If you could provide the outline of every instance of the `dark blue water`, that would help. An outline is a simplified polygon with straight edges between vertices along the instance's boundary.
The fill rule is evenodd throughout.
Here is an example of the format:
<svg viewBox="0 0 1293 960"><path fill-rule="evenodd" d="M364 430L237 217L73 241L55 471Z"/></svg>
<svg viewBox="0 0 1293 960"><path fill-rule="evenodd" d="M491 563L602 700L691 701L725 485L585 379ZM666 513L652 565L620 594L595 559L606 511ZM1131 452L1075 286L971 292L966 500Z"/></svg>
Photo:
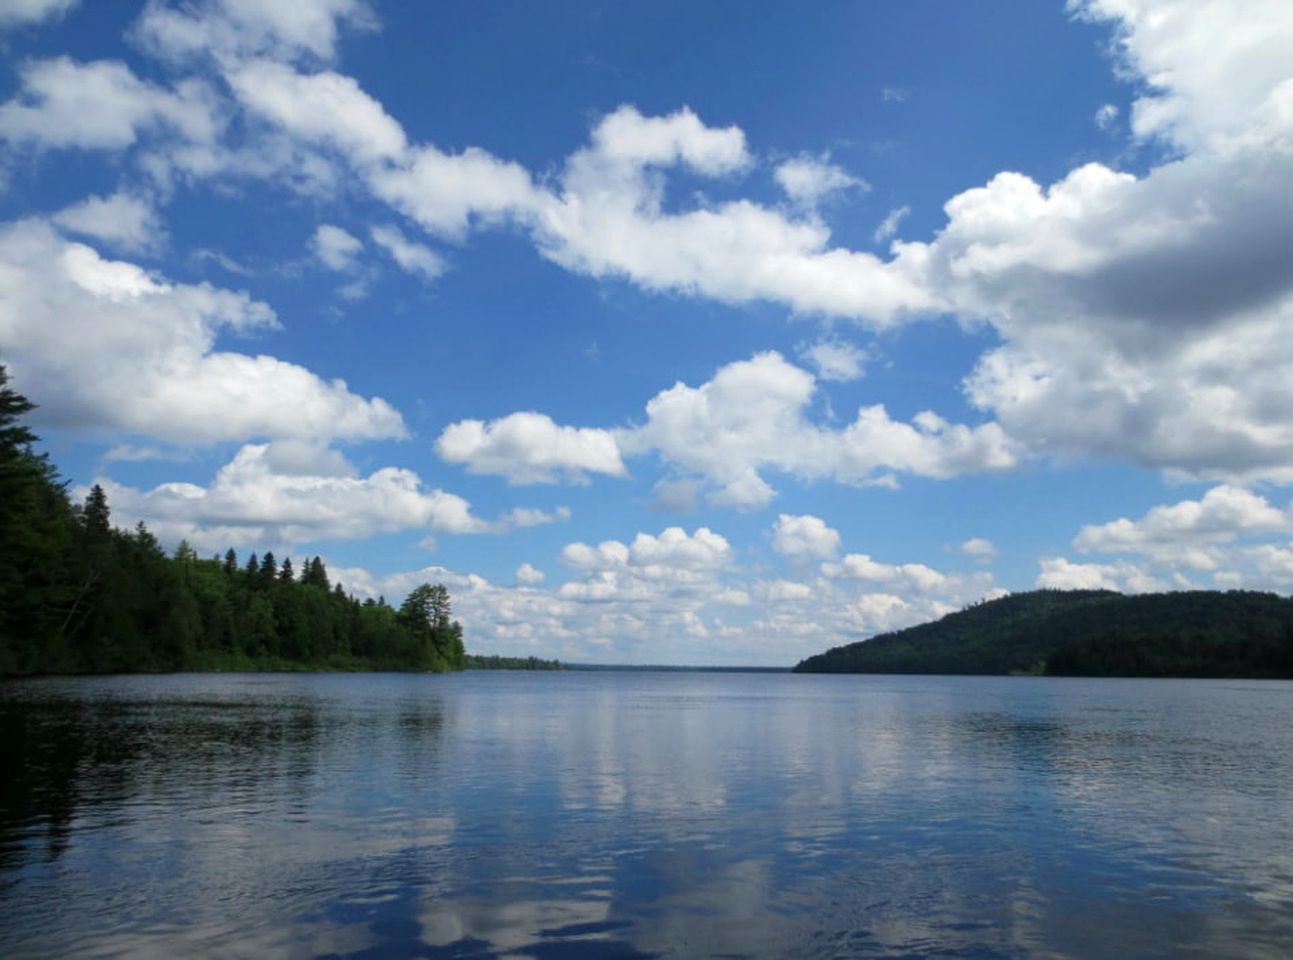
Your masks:
<svg viewBox="0 0 1293 960"><path fill-rule="evenodd" d="M342 675L200 675L51 680L0 685L0 956L247 957L1293 957L1293 684L1272 682L853 677L772 675L476 673L456 676Z"/></svg>

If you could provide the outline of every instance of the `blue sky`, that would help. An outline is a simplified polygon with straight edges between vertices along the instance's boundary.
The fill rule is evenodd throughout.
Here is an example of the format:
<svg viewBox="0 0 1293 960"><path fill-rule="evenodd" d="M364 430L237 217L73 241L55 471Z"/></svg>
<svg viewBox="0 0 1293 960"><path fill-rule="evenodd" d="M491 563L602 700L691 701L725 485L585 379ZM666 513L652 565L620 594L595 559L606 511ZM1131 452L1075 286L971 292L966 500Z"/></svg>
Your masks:
<svg viewBox="0 0 1293 960"><path fill-rule="evenodd" d="M39 407L37 428L75 492L102 482L120 525L144 520L167 544L322 557L351 592L398 599L423 579L448 583L474 651L600 661L788 664L823 648L937 616L988 596L1040 586L1141 590L1244 587L1289 592L1293 567L1293 13L1285 3L1115 0L1046 4L405 4L344 0L199 0L183 3L0 2L0 360Z"/></svg>

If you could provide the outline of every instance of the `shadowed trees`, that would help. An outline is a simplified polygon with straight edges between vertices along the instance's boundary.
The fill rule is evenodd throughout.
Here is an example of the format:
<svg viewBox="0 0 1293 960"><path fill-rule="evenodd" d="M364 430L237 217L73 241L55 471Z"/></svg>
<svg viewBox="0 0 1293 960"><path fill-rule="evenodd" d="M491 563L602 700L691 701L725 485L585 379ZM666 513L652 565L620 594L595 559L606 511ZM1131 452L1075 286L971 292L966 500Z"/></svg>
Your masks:
<svg viewBox="0 0 1293 960"><path fill-rule="evenodd" d="M324 563L317 556L304 561L299 580L290 558L251 554L241 569L234 549L206 561L184 540L169 558L144 523L129 532L113 528L106 492L96 483L81 504L73 507L53 466L31 448L37 438L21 421L34 405L8 386L8 371L0 364L0 674L155 671L193 669L343 669L450 670L463 668L462 627L450 619L449 592L441 585L419 586L398 613L383 601L360 601L330 583Z"/></svg>

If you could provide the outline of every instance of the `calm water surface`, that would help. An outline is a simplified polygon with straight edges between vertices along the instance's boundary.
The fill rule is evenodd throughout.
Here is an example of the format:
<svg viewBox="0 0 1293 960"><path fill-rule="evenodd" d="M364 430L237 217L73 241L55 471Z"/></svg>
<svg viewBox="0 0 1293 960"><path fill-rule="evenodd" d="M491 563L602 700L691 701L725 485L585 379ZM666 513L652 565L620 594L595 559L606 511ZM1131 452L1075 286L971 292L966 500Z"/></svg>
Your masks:
<svg viewBox="0 0 1293 960"><path fill-rule="evenodd" d="M45 680L0 685L0 956L261 957L1271 957L1293 956L1293 683L681 674L473 673L457 676L345 675L194 675Z"/></svg>

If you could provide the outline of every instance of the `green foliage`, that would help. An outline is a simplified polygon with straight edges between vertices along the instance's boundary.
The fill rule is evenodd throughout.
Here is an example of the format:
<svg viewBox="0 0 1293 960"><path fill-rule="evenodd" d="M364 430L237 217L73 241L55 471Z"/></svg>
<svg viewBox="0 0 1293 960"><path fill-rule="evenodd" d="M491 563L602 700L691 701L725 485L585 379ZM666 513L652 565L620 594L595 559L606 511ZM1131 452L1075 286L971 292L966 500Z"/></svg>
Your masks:
<svg viewBox="0 0 1293 960"><path fill-rule="evenodd" d="M1195 591L1127 596L1109 591L1038 591L1022 593L979 604L936 621L833 649L800 662L796 672L977 674L1044 673L1048 675L1293 678L1293 599L1251 591Z"/></svg>
<svg viewBox="0 0 1293 960"><path fill-rule="evenodd" d="M232 548L220 559L204 560L183 540L170 558L142 522L131 533L112 528L106 493L96 484L80 507L73 508L53 467L30 449L36 438L19 420L33 405L8 387L7 370L0 364L0 675L225 669L460 670L464 662L461 625L451 620L449 593L442 585L419 586L398 613L383 601L362 603L331 584L320 558L306 561L298 581L288 558L279 566L270 552L259 561L254 553L241 570Z"/></svg>
<svg viewBox="0 0 1293 960"><path fill-rule="evenodd" d="M559 660L546 660L534 657L511 657L492 655L478 655L466 654L464 668L468 670L520 670L557 671L567 669Z"/></svg>

